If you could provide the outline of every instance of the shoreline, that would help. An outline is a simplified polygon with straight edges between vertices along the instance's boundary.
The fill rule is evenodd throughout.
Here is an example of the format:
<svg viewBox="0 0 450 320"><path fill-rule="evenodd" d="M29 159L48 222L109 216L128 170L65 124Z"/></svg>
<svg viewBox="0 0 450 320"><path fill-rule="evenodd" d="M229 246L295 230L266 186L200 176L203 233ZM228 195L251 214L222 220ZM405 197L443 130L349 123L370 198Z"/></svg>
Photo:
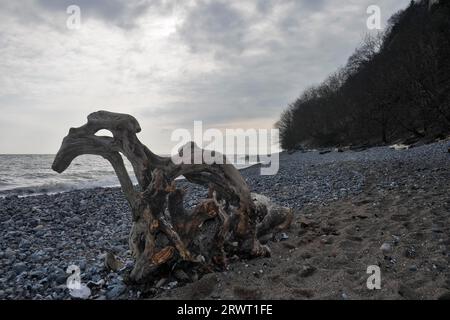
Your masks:
<svg viewBox="0 0 450 320"><path fill-rule="evenodd" d="M67 189L63 189L59 191L36 191L34 190L47 189L42 186L31 186L25 187L25 186L8 189L0 190L0 199L11 197L20 197L18 198L32 197L46 195L56 195L61 193L65 193L85 190L104 189L120 189L121 187L117 180L117 184L100 186L79 187L79 188L76 187ZM261 163L256 163L237 170L242 172L248 169L259 167L263 164ZM179 177L175 180L182 181L186 178L182 177ZM134 188L138 188L137 184Z"/></svg>
<svg viewBox="0 0 450 320"><path fill-rule="evenodd" d="M450 136L445 139L443 139L432 142L417 141L411 144L402 144L403 140L399 140L398 143L390 145L369 145L349 147L335 147L310 149L298 148L291 150L282 151L278 153L279 159L298 154L311 154L319 156L324 156L330 153L359 153L386 148L390 150L400 151L404 151L436 144L448 144L448 150L450 150ZM18 196L19 198L46 195L56 195L56 194L83 190L102 189L100 188L113 189L120 188L120 184L118 182L114 185L110 185L74 188L72 189L47 192L49 191L37 192L33 191L33 188L46 188L43 186L24 186L11 189L0 190L0 199L10 197ZM251 164L245 164L245 167L237 169L243 174L254 171L254 169L259 168L264 164L261 162ZM39 154L37 155L50 156L54 156L51 154ZM180 177L176 180L184 180L184 177ZM3 156L17 156L7 154ZM133 175L131 171L129 175Z"/></svg>

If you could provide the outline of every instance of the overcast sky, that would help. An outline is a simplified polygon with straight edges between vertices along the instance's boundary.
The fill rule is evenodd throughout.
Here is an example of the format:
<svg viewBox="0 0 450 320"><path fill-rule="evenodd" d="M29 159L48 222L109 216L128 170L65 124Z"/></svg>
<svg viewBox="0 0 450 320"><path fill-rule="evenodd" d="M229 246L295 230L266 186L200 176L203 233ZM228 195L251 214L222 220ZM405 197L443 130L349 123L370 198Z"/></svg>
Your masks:
<svg viewBox="0 0 450 320"><path fill-rule="evenodd" d="M407 6L409 0L273 0L199 1L177 0L0 0L0 153L55 153L70 127L82 125L89 113L101 109L132 114L140 121L143 131L139 137L152 151L168 153L176 142L170 142L170 133L176 128L192 129L194 120L202 120L207 127L222 128L271 128L284 108L298 97L302 90L320 81L343 64L366 33L367 7L374 3L381 8L383 25L393 13ZM68 30L66 8L73 3L81 8L81 29Z"/></svg>

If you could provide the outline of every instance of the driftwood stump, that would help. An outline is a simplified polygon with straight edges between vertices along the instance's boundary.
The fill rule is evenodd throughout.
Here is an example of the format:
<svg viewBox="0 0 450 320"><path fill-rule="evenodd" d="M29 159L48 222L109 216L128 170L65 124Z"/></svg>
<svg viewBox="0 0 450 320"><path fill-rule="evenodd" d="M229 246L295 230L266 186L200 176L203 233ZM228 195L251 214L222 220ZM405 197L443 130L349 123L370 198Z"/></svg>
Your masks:
<svg viewBox="0 0 450 320"><path fill-rule="evenodd" d="M292 210L272 204L269 199L263 196L251 194L249 188L237 169L232 165L227 163L223 154L224 164L183 164L175 164L170 157L161 157L156 155L140 142L136 135L141 129L136 119L130 115L99 111L88 116L88 123L78 128L71 128L55 158L52 168L59 173L65 171L77 156L88 154L101 156L111 163L119 179L123 191L131 207L133 224L129 239L129 245L135 261L134 267L129 276L130 280L136 283L150 283L158 279L162 272L173 272L180 269L190 276L226 267L228 257L250 258L270 255L270 250L257 239L262 236L288 228L293 218ZM182 175L190 182L208 187L210 195L192 210L185 210L183 203L184 191L176 188L175 179ZM139 185L135 188L124 165L122 154L130 161ZM189 143L186 147L180 149L180 154L186 149L203 153L194 143ZM96 136L97 132L104 129L109 130L114 137Z"/></svg>

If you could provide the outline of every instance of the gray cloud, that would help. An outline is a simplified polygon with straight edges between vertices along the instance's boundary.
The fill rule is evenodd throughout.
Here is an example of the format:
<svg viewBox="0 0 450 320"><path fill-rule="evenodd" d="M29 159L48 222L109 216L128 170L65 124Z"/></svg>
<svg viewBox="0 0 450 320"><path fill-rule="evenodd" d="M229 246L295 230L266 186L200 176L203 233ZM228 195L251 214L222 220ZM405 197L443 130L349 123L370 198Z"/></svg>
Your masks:
<svg viewBox="0 0 450 320"><path fill-rule="evenodd" d="M164 7L162 0L129 0L125 1L121 0L36 0L38 5L42 8L49 11L56 12L65 15L67 7L71 5L76 5L80 7L82 13L82 17L86 19L97 18L109 24L113 24L125 29L130 29L136 26L135 19L145 15L146 11L151 8L160 8Z"/></svg>
<svg viewBox="0 0 450 320"><path fill-rule="evenodd" d="M301 22L304 17L320 10L326 5L331 5L325 0L310 1L306 0L276 0L244 1L240 4L237 2L221 0L208 1L200 0L189 10L185 20L179 27L178 32L181 39L195 52L208 50L215 51L219 57L226 56L228 52L238 54L242 53L244 50L253 45L252 41L248 36L254 26L261 23L267 22L271 23L274 30L280 32L283 38L291 32L298 36L300 31ZM244 14L239 8L242 7L242 3L246 4L250 3L255 5L254 12ZM277 17L273 16L275 9L280 7L289 7L289 11L285 12L285 16ZM264 36L268 38L272 35L261 33L259 41L263 41Z"/></svg>
<svg viewBox="0 0 450 320"><path fill-rule="evenodd" d="M410 0L343 0L338 2L329 0L312 1L306 0L191 0L24 0L20 1L0 1L0 109L2 116L0 123L0 152L54 152L69 126L83 123L87 114L98 109L107 109L135 114L142 124L144 141L158 150L167 152L169 129L177 127L191 128L193 120L204 120L208 126L239 125L246 122L263 127L274 124L282 110L306 88L319 82L344 63L367 31L365 26L367 5L377 4L381 6L384 22L393 13L408 4ZM80 5L82 12L83 29L73 32L65 28L66 8L72 4ZM9 138L10 129L18 126L22 128L19 136Z"/></svg>
<svg viewBox="0 0 450 320"><path fill-rule="evenodd" d="M235 9L231 6L229 1L199 1L194 8L190 10L185 21L178 30L180 36L190 47L195 52L213 49L223 50L227 49L239 52L244 49L243 37L249 25L244 19L240 12Z"/></svg>

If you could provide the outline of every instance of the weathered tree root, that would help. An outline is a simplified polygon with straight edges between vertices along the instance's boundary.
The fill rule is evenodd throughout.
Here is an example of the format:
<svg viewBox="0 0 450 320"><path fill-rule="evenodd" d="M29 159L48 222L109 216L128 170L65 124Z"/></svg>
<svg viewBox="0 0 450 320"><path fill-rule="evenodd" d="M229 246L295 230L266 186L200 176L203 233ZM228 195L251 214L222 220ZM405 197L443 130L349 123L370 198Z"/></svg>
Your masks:
<svg viewBox="0 0 450 320"><path fill-rule="evenodd" d="M140 142L136 135L142 129L136 119L130 115L99 111L88 116L88 123L78 128L71 128L55 158L52 169L60 173L65 171L76 157L85 154L101 155L111 163L119 179L123 191L131 207L133 224L129 239L129 243L135 262L129 277L135 283L146 283L156 280L162 270L171 270L182 267L187 274L225 268L227 263L227 257L236 255L242 258L248 258L270 255L269 247L261 245L258 239L266 234L280 231L289 227L293 217L292 210L272 204L269 199L263 196L251 194L245 181L235 167L224 160L224 164L207 165L204 161L200 164L174 164L170 157L161 157L154 154ZM175 179L182 175L190 182L209 187L209 196L196 207L191 210L185 210L183 203L184 192L176 188ZM140 190L136 190L126 170L121 153L131 162ZM197 152L204 153L193 142L180 150L192 150L191 155ZM110 130L114 137L101 137L94 134L103 129Z"/></svg>

